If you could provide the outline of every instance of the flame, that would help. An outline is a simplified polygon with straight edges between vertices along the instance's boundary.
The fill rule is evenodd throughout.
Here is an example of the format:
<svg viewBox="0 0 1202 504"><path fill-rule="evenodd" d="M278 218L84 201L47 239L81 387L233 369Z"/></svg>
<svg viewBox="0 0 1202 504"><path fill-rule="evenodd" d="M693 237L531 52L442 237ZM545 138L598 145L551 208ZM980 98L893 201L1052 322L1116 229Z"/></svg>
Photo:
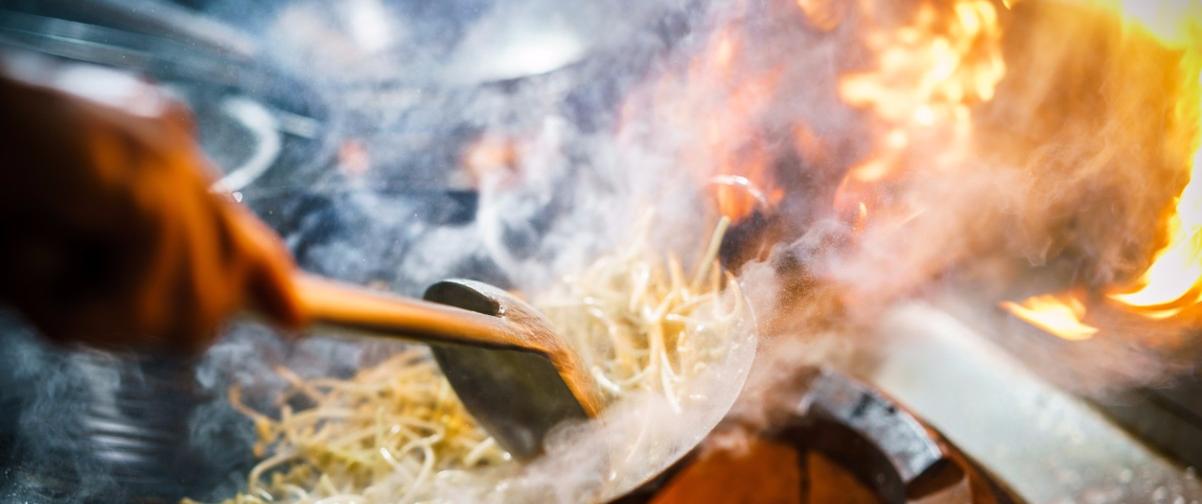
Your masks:
<svg viewBox="0 0 1202 504"><path fill-rule="evenodd" d="M748 133L756 130L756 120L771 103L771 98L779 82L774 71L744 79L733 75L731 60L735 43L729 36L720 38L714 50L717 68L730 82L724 86L729 90L707 122L703 152L708 152L711 159L718 160L716 175L741 177L747 180L748 184L766 192L763 201L773 205L784 193L777 189L770 171L771 166L769 152L757 139L748 139ZM756 209L757 200L745 192L723 185L718 185L715 195L720 213L734 222L744 219ZM695 72L707 72L707 69L694 69Z"/></svg>
<svg viewBox="0 0 1202 504"><path fill-rule="evenodd" d="M990 101L1006 69L1000 46L1002 32L996 8L989 0L956 0L947 7L936 8L932 3L920 3L911 21L899 27L878 27L867 34L865 44L876 55L877 67L873 70L844 75L839 84L840 97L849 105L870 110L881 131L873 155L850 168L836 194L835 205L843 212L847 212L860 202L875 199L870 195L887 190L883 185L904 175L907 155L916 143L938 141L943 154L936 159L923 160L933 175L955 171L968 155L973 128L970 111L973 104ZM872 9L865 7L865 15L871 18Z"/></svg>
<svg viewBox="0 0 1202 504"><path fill-rule="evenodd" d="M1083 322L1086 312L1086 307L1077 294L1071 293L1038 295L1028 298L1020 303L1008 301L1001 303L1001 307L1017 317L1049 333L1066 340L1075 341L1085 340L1094 336L1100 330Z"/></svg>
<svg viewBox="0 0 1202 504"><path fill-rule="evenodd" d="M773 173L775 154L769 144L759 133L762 119L772 107L781 82L778 68L747 65L744 35L736 26L725 26L708 39L699 54L692 58L684 72L668 72L651 85L650 100L646 102L631 100L624 104L619 129L634 128L641 123L636 119L649 111L654 115L656 128L661 131L697 131L701 133L681 139L679 162L710 190L718 211L733 222L745 219L758 209L767 209L780 201L784 193L775 182Z"/></svg>
<svg viewBox="0 0 1202 504"><path fill-rule="evenodd" d="M1174 318L1202 302L1202 176L1197 172L1202 164L1202 48L1202 5L1191 1L1169 2L1148 2L1133 0L1096 0L1094 5L1108 10L1121 19L1125 28L1150 37L1165 48L1182 52L1179 73L1184 93L1177 100L1176 114L1195 125L1192 142L1193 155L1182 169L1187 175L1187 182L1162 219L1167 238L1165 244L1156 252L1150 265L1134 282L1106 289L1106 296L1121 309L1155 320ZM1081 339L1091 337L1098 329L1081 322L1087 313L1078 293L1068 292L1054 295L1034 296L1020 304L1002 303L1011 313L1051 333L1066 339Z"/></svg>
<svg viewBox="0 0 1202 504"><path fill-rule="evenodd" d="M794 127L794 147L800 158L804 162L809 166L820 167L830 166L833 159L828 147L825 143L811 128L804 124L799 124Z"/></svg>
<svg viewBox="0 0 1202 504"><path fill-rule="evenodd" d="M1202 178L1198 172L1202 159L1199 135L1202 131L1202 60L1202 5L1191 2L1138 2L1130 0L1104 5L1120 14L1129 27L1150 35L1166 48L1183 51L1180 76L1184 81L1183 89L1192 90L1192 96L1182 96L1178 103L1183 109L1178 113L1187 114L1197 125L1193 141L1195 150L1188 167L1188 181L1179 196L1175 198L1171 212L1164 218L1168 241L1155 255L1153 262L1134 283L1110 289L1108 296L1131 310L1153 319L1170 318L1202 302Z"/></svg>
<svg viewBox="0 0 1202 504"><path fill-rule="evenodd" d="M832 31L840 25L845 14L845 0L796 0L797 7L805 14L807 20L812 26L821 31L826 32Z"/></svg>
<svg viewBox="0 0 1202 504"><path fill-rule="evenodd" d="M781 148L788 148L823 192L834 186L834 213L847 221L867 250L884 250L888 253L845 258L844 270L857 270L857 261L880 261L879 256L902 257L923 267L897 274L897 291L931 276L927 273L952 262L939 247L908 245L913 236L951 236L939 226L945 207L937 197L982 166L1023 169L1058 169L1042 162L1044 154L1020 151L1016 157L1031 165L986 159L1013 145L1053 149L1036 136L993 142L974 125L974 117L997 122L996 110L1015 102L1032 109L1029 115L1058 117L1055 101L1042 111L1044 87L1033 85L1031 95L988 107L1009 71L1017 85L1004 90L1022 94L1022 81L1056 79L1037 61L1015 60L1009 69L1003 53L1004 26L1042 8L1030 0L916 0L901 3L876 0L783 0L756 6L775 10L772 21L804 19L806 35L788 41L851 40L868 63L840 74L833 93L863 119L852 128L867 149L849 148L829 125L811 117L771 125L773 107L803 93L785 94L810 83L775 58L773 48L736 21L720 26L682 70L665 74L647 103L627 102L625 111L653 108L658 131L686 131L678 161L711 190L719 212L736 222L779 201L784 194L776 179L792 180L780 171ZM1164 47L1181 53L1180 82L1165 83L1177 103L1171 120L1149 113L1149 121L1164 120L1174 127L1172 139L1147 149L1170 147L1166 160L1193 151L1192 162L1180 167L1181 192L1174 201L1164 201L1164 214L1146 224L1150 234L1162 231L1158 250L1132 282L1080 290L1043 295L1001 304L1008 312L1060 337L1074 341L1091 338L1100 330L1086 322L1086 299L1105 302L1151 319L1174 317L1202 302L1202 174L1194 175L1202 159L1202 4L1196 0L1079 0L1110 11L1124 20L1122 36L1150 37ZM1191 149L1178 140L1181 124L1195 124ZM1140 59L1148 47L1124 44L1122 58ZM1076 89L1066 88L1063 95L1051 92L1049 100L1073 100ZM1113 270L1088 278L1095 282L1112 282ZM874 289L891 279L872 279ZM829 93L829 80L815 88ZM1038 43L1018 51L1043 50ZM1023 73L1021 64L1042 72ZM1044 247L1050 256L1061 244ZM932 180L953 182L942 185L921 183ZM1106 30L1120 26L1107 18ZM1123 102L1123 114L1136 105ZM1116 113L1100 119L1127 118ZM1147 85L1160 86L1162 81L1150 79Z"/></svg>
<svg viewBox="0 0 1202 504"><path fill-rule="evenodd" d="M751 180L745 177L736 175L720 175L711 179L711 185L717 206L721 215L736 222L749 216L758 209L765 209L771 207L774 201L779 200L779 194L771 195L767 194Z"/></svg>
<svg viewBox="0 0 1202 504"><path fill-rule="evenodd" d="M936 163L941 172L952 172L968 154L972 126L969 107L991 99L996 85L1006 73L1000 47L1002 33L996 5L989 0L918 1L904 9L878 0L783 0L763 6L774 23L804 23L811 34L845 30L856 35L856 43L875 56L872 67L844 74L836 85L837 97L850 106L867 111L874 131L866 131L873 153L851 168L822 136L798 119L781 129L778 106L798 95L795 89L806 86L789 62L760 46L782 40L803 43L796 28L773 31L737 17L716 29L682 71L667 72L650 85L649 99L626 101L618 129L637 128L641 114L653 114L658 131L700 131L682 142L678 161L703 183L720 176L741 177L762 192L771 206L785 195L778 182L781 158L798 159L804 170L825 171L842 181L833 198L839 215L857 216L861 201L873 209L872 216L915 215L922 209L906 208L890 213L878 202L877 193L887 192L886 184L899 178L914 145L938 145L944 154ZM749 216L762 202L741 190L741 185L711 185L719 212L736 222ZM900 9L911 13L898 21ZM782 129L793 138L780 138Z"/></svg>
<svg viewBox="0 0 1202 504"><path fill-rule="evenodd" d="M1176 49L1188 49L1194 51L1198 49L1200 30L1202 30L1202 5L1192 0L1164 0L1152 2L1144 0L1094 0L1097 4L1118 14L1130 27L1146 32L1166 47Z"/></svg>

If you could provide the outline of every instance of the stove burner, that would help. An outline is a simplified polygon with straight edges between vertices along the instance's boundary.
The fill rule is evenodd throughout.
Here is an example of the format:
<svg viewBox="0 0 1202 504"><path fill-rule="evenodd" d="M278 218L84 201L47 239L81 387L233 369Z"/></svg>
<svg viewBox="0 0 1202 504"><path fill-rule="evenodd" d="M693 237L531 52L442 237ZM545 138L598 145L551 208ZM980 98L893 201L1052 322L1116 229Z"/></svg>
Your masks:
<svg viewBox="0 0 1202 504"><path fill-rule="evenodd" d="M879 495L891 502L905 497L907 490L945 461L945 454L937 441L917 419L878 392L835 372L825 371L819 375L798 408L800 414L792 420L799 426L785 431L784 437L797 440L806 440L805 445L819 450L842 462L848 467L861 469L860 477L873 483Z"/></svg>
<svg viewBox="0 0 1202 504"><path fill-rule="evenodd" d="M694 454L643 489L619 501L623 504L645 503L666 504L694 501L715 490L724 498L759 503L765 492L781 502L826 502L827 496L838 495L845 502L924 503L1014 503L1020 501L927 425L879 391L833 370L823 369L810 382L806 393L780 428L752 439L745 454ZM714 484L715 474L744 474Z"/></svg>

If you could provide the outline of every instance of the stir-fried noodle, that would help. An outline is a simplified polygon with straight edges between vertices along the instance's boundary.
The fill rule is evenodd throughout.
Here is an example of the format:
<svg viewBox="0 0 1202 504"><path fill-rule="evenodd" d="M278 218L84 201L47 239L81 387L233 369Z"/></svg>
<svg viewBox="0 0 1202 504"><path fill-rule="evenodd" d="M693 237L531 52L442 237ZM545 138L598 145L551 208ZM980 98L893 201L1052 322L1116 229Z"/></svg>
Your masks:
<svg viewBox="0 0 1202 504"><path fill-rule="evenodd" d="M348 379L304 379L284 368L278 371L292 386L280 401L279 413L271 416L244 406L237 388L229 393L234 405L254 420L259 440L255 448L265 458L250 472L247 490L230 501L237 503L393 503L436 498L439 477L509 463L509 456L470 417L424 348L411 348ZM580 353L611 402L640 391L661 395L675 410L680 408L683 387L726 351L724 344L744 309L740 295L722 296L738 286L716 262L717 250L728 222L721 220L691 275L686 275L679 259L655 253L643 239L599 259L534 302ZM299 402L308 405L302 409L287 406Z"/></svg>

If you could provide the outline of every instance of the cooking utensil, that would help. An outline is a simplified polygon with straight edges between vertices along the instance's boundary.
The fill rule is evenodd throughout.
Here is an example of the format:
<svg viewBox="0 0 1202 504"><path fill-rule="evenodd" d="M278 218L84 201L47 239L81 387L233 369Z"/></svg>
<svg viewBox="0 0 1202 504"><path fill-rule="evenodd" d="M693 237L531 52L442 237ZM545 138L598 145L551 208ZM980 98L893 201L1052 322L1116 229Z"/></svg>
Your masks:
<svg viewBox="0 0 1202 504"><path fill-rule="evenodd" d="M46 370L40 377L65 389L52 403L39 402L51 418L38 420L50 432L66 432L54 438L56 450L8 467L5 494L33 502L175 502L186 496L214 502L228 497L239 488L228 486L233 474L245 475L252 455L242 432L226 419L241 418L211 386L199 383L193 362L166 361L160 356L121 356L91 351L63 355L49 352L35 365ZM606 502L620 497L650 479L691 451L726 413L740 390L756 350L750 317L735 331L731 348L720 355L700 381L687 383L687 398L678 412L652 396L613 404L594 421L569 431L575 435L551 443L545 454L515 469L501 495L515 501L543 502L550 485L562 482L566 490L589 501ZM531 390L574 400L566 381L553 365L555 349L530 336L512 336L543 351L516 350L513 346L469 346L470 335L438 333L403 332L361 314L381 311L380 304L397 309L396 298L309 277L300 280L312 321L378 337L397 337L432 343L434 355L471 412L502 442L519 441L510 448L516 455L536 453L547 430L563 419L588 417L582 411L531 399ZM476 322L511 329L530 327L513 319L535 316L529 307L503 293L474 282L448 281L431 286L425 298L463 309L402 298L399 306L415 305L438 314L466 315ZM604 474L604 478L549 480L545 477L571 468L574 474ZM29 359L30 352L12 343L8 359ZM24 445L36 450L49 450L43 439L40 445ZM564 384L545 390L548 379ZM335 305L324 304L320 296L328 296ZM37 389L12 387L25 393ZM533 381L514 385L512 379Z"/></svg>
<svg viewBox="0 0 1202 504"><path fill-rule="evenodd" d="M430 344L437 362L466 408L507 451L519 458L530 458L541 452L543 437L562 421L594 417L600 410L600 391L574 351L551 329L547 320L528 304L496 287L476 281L458 279L441 281L426 289L425 301L374 292L308 275L298 275L297 282L304 316L310 324L330 327L372 337L402 338Z"/></svg>

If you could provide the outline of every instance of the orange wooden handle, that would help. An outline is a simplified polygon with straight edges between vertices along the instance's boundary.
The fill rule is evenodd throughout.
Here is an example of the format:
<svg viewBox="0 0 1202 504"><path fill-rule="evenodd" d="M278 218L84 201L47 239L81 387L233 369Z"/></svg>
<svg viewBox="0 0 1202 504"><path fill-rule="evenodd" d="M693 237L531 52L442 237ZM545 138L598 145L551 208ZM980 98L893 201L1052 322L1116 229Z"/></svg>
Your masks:
<svg viewBox="0 0 1202 504"><path fill-rule="evenodd" d="M542 352L542 348L533 348L534 343L518 337L520 329L508 320L450 306L373 291L298 272L295 281L306 324L330 326L372 336L407 339L427 343L449 343Z"/></svg>

